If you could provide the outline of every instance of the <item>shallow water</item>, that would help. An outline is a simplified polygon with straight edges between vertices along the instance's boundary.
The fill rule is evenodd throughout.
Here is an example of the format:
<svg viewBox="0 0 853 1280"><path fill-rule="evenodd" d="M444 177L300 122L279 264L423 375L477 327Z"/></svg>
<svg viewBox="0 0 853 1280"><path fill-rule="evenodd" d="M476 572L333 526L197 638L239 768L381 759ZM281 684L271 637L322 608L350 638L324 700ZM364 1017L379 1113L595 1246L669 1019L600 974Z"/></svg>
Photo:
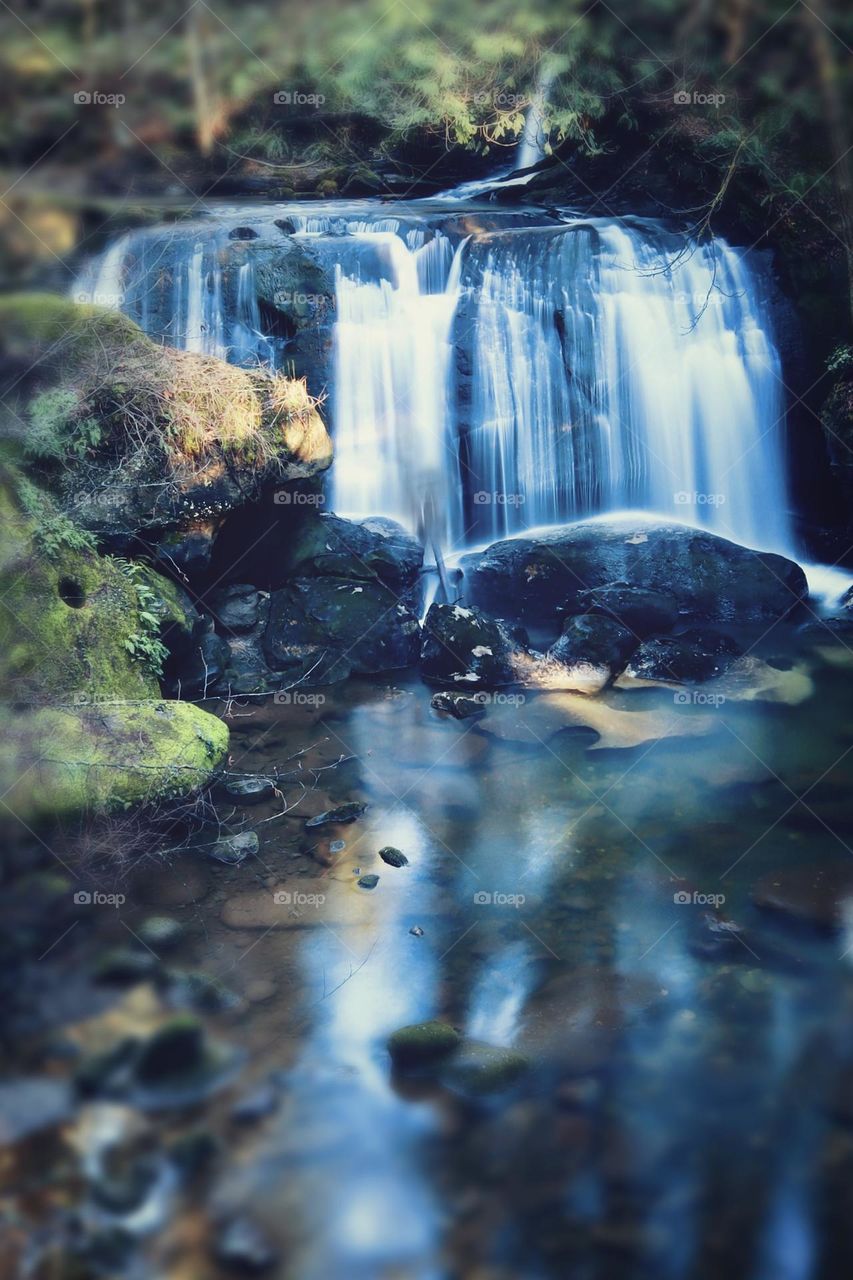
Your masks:
<svg viewBox="0 0 853 1280"><path fill-rule="evenodd" d="M594 732L558 731L545 695L505 695L474 723L441 720L419 680L367 681L230 708L233 770L280 776L280 794L267 806L219 811L219 819L258 830L260 854L237 869L215 864L196 848L129 880L121 912L107 912L43 962L57 973L87 966L108 940L119 941L156 907L187 923L188 936L168 962L214 974L239 1000L206 1020L212 1032L245 1050L247 1060L230 1087L200 1114L226 1145L209 1186L183 1193L168 1184L141 1231L139 1277L220 1275L209 1261L210 1224L248 1211L282 1252L273 1276L289 1277L699 1277L734 1275L766 1280L846 1276L853 1258L846 1208L853 1162L852 915L824 932L753 904L755 885L803 864L827 868L850 858L851 822L844 814L853 767L849 650L778 658L813 681L812 695L794 706L652 690L611 693L602 701L631 714L659 712L703 733L596 751ZM474 1098L426 1079L393 1079L385 1044L395 1027L438 1016L476 1040L517 1048L530 1058L527 1074L503 1094ZM95 988L58 1019L94 1014L138 1028L149 1012L145 987L120 996ZM283 1071L281 1104L256 1126L235 1128L228 1108L256 1082ZM354 799L369 807L354 823L306 832L305 818ZM179 1113L153 1120L160 1140L199 1118ZM387 844L403 850L410 865L395 869L377 857ZM370 872L380 877L371 891L356 882Z"/></svg>

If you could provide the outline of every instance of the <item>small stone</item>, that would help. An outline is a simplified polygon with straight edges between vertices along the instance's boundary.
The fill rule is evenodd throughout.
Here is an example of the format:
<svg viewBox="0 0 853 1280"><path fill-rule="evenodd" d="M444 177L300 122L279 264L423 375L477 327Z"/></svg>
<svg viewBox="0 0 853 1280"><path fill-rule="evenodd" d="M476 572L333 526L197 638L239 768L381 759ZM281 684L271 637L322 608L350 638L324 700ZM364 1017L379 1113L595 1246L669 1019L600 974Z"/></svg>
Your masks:
<svg viewBox="0 0 853 1280"><path fill-rule="evenodd" d="M363 815L367 808L366 804L359 802L349 802L306 820L305 825L306 829L314 829L329 824L340 824L351 823Z"/></svg>
<svg viewBox="0 0 853 1280"><path fill-rule="evenodd" d="M227 779L223 786L223 791L227 798L240 805L245 806L261 803L269 799L274 795L275 787L274 781L266 777L254 776Z"/></svg>
<svg viewBox="0 0 853 1280"><path fill-rule="evenodd" d="M415 925L410 928L409 932L412 936L419 937L424 936L424 929L417 925Z"/></svg>
<svg viewBox="0 0 853 1280"><path fill-rule="evenodd" d="M387 864L396 868L401 868L407 866L409 862L408 858L398 849L390 845L379 850L379 857Z"/></svg>
<svg viewBox="0 0 853 1280"><path fill-rule="evenodd" d="M387 1046L392 1062L395 1066L404 1068L424 1065L436 1062L448 1056L458 1045L460 1041L459 1033L449 1024L436 1020L401 1027L390 1036Z"/></svg>
<svg viewBox="0 0 853 1280"><path fill-rule="evenodd" d="M456 719L463 719L481 717L486 714L486 706L482 698L448 692L438 692L431 697L430 704L433 709L449 715Z"/></svg>
<svg viewBox="0 0 853 1280"><path fill-rule="evenodd" d="M148 947L155 951L168 950L174 947L183 939L185 932L184 925L170 917L162 916L152 916L142 921L137 930L138 938Z"/></svg>
<svg viewBox="0 0 853 1280"><path fill-rule="evenodd" d="M242 864L249 855L257 854L259 847L259 838L253 830L226 837L216 842L208 852L210 858L226 865L238 866Z"/></svg>
<svg viewBox="0 0 853 1280"><path fill-rule="evenodd" d="M203 1028L194 1018L175 1018L154 1033L144 1046L136 1063L135 1075L143 1084L154 1084L193 1072L202 1066L205 1060L205 1045Z"/></svg>
<svg viewBox="0 0 853 1280"><path fill-rule="evenodd" d="M375 889L379 882L380 877L376 874L370 873L360 877L357 882L358 886L366 890L371 890Z"/></svg>
<svg viewBox="0 0 853 1280"><path fill-rule="evenodd" d="M122 986L147 981L158 971L158 960L151 952L130 947L117 947L103 954L95 964L95 981L106 984Z"/></svg>
<svg viewBox="0 0 853 1280"><path fill-rule="evenodd" d="M244 1217L234 1219L221 1230L215 1245L215 1256L219 1264L227 1269L246 1274L260 1274L271 1269L277 1261L277 1254L258 1226L249 1219Z"/></svg>

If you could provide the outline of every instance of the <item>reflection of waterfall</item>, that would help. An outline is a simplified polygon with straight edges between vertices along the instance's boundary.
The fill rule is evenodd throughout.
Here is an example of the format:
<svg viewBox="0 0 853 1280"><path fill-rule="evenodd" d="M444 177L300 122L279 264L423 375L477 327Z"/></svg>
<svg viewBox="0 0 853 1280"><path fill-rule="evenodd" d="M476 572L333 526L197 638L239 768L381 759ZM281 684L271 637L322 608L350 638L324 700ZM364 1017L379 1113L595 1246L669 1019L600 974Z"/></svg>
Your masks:
<svg viewBox="0 0 853 1280"><path fill-rule="evenodd" d="M769 288L751 256L721 241L697 246L652 220L590 219L462 210L427 204L399 206L392 217L385 205L340 204L268 210L236 210L205 222L127 234L85 276L77 293L122 305L150 334L187 349L287 367L291 345L286 319L275 334L265 332L258 291L277 259L301 248L334 290L337 313L329 362L317 379L332 389L328 402L337 460L331 476L334 506L344 514L387 514L416 525L424 495L436 494L438 532L453 544L482 542L527 528L628 506L670 514L755 546L790 551L781 422L783 411L779 359L772 336Z"/></svg>

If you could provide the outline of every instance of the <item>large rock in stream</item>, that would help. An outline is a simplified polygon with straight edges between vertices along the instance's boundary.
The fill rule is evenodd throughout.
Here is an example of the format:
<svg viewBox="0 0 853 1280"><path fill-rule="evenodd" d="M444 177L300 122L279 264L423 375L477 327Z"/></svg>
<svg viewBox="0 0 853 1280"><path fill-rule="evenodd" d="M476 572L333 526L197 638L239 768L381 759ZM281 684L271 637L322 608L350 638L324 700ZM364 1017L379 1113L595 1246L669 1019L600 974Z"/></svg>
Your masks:
<svg viewBox="0 0 853 1280"><path fill-rule="evenodd" d="M496 542L485 551L462 558L466 599L481 608L535 624L554 626L561 611L569 615L590 611L590 590L623 584L656 592L675 603L680 619L738 623L764 622L785 617L797 609L808 594L806 578L800 566L780 555L754 551L700 529L632 516L568 524L540 535Z"/></svg>

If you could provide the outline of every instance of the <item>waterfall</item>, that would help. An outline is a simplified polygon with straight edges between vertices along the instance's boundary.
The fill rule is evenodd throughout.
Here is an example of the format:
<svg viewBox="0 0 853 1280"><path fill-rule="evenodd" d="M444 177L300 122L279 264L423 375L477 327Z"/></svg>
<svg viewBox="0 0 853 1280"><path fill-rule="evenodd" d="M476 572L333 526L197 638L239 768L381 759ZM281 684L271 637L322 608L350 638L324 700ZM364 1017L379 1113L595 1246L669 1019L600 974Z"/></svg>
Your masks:
<svg viewBox="0 0 853 1280"><path fill-rule="evenodd" d="M784 460L782 383L771 321L772 290L760 259L719 239L696 245L657 221L477 209L426 203L389 206L367 201L225 210L197 222L128 233L82 275L75 294L119 305L160 341L246 363L289 367L290 339L265 332L256 263L302 245L334 289L335 310L324 380L337 457L331 473L331 506L345 515L386 514L419 528L423 504L435 506L438 535L449 547L488 541L533 527L631 507L661 513L759 548L792 551Z"/></svg>

